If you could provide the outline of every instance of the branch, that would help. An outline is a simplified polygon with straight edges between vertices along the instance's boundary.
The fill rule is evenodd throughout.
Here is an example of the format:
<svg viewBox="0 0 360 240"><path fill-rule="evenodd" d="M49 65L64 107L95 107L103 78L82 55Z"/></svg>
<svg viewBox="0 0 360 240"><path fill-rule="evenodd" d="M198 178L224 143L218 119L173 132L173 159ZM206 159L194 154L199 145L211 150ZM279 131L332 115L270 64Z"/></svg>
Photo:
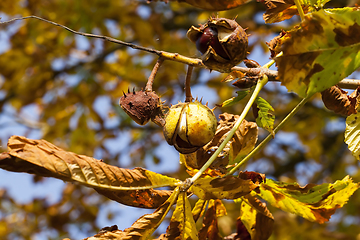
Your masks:
<svg viewBox="0 0 360 240"><path fill-rule="evenodd" d="M109 37L101 35L85 33L76 31L65 26L36 16L28 16L26 17L15 18L7 21L1 22L0 21L0 25L10 23L19 20L23 20L32 18L40 20L65 29L71 33L87 37L97 38L136 49L158 55L160 57L165 60L169 60L178 62L192 66L204 68L207 68L203 63L201 59L195 58L191 58L181 55L177 53L171 53L154 49L149 48L126 42ZM277 78L279 72L265 68L250 68L234 66L231 71L235 70L240 71L247 74L251 76L262 76L263 74L267 75L269 81L279 81ZM354 79L344 79L338 83L339 88L351 89L355 89L360 86L360 80Z"/></svg>

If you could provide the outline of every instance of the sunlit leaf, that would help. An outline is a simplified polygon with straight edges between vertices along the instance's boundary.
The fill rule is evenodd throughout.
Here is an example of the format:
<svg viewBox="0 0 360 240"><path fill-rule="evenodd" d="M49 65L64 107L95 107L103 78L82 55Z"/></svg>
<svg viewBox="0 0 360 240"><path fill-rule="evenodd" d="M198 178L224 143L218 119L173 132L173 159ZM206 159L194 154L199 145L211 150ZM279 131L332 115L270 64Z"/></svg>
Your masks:
<svg viewBox="0 0 360 240"><path fill-rule="evenodd" d="M197 240L198 238L196 226L191 210L191 206L185 192L181 192L178 197L175 210L174 211L172 217L170 221L170 225L167 231L166 239L180 239Z"/></svg>
<svg viewBox="0 0 360 240"><path fill-rule="evenodd" d="M144 207L157 207L169 196L170 192L162 190L158 191L151 189L157 187L174 186L182 181L175 179L140 168L136 168L132 170L120 168L112 166L93 158L65 151L44 140L31 140L24 137L14 136L9 139L8 145L9 153L2 153L0 161L0 167L9 171L34 173L39 176L52 177L71 182L76 182L94 189L112 199L130 205ZM115 193L118 191L125 191L127 192Z"/></svg>
<svg viewBox="0 0 360 240"><path fill-rule="evenodd" d="M198 200L195 205L193 209L192 210L193 217L195 222L204 214L207 202L207 201L202 199L198 199Z"/></svg>
<svg viewBox="0 0 360 240"><path fill-rule="evenodd" d="M269 238L271 234L273 229L274 219L272 215L267 208L265 203L263 203L258 199L250 194L238 200L241 202L240 211L240 215L238 221L242 222L251 236L251 239L265 240Z"/></svg>
<svg viewBox="0 0 360 240"><path fill-rule="evenodd" d="M289 91L293 91L303 97L322 91L334 85L357 69L360 65L359 51L360 49L360 11L356 8L344 8L342 9L334 9L322 10L306 15L299 27L287 33L282 39L282 45L281 49L284 54L276 59L278 66L279 72L278 76L283 85L285 85Z"/></svg>
<svg viewBox="0 0 360 240"><path fill-rule="evenodd" d="M351 115L346 118L345 143L348 144L349 149L356 158L356 159L360 160L360 112Z"/></svg>
<svg viewBox="0 0 360 240"><path fill-rule="evenodd" d="M272 113L274 110L272 106L264 99L260 97L257 97L255 101L255 102L257 105L258 110L257 113L258 115L256 119L256 122L258 126L263 128L265 129L274 135L275 135L273 129L275 118L274 114Z"/></svg>
<svg viewBox="0 0 360 240"><path fill-rule="evenodd" d="M298 14L298 11L296 6L294 0L266 0L265 3L268 9L267 10L263 15L263 17L265 21L265 23L273 23L283 21L292 17ZM313 11L317 11L316 10L323 7L329 0L299 0L301 5L304 12L305 13Z"/></svg>
<svg viewBox="0 0 360 240"><path fill-rule="evenodd" d="M231 176L225 177L207 177L201 178L195 181L190 190L192 192L200 198L205 200L212 199L234 199L239 198L247 194L260 185L256 184L250 180L245 180Z"/></svg>
<svg viewBox="0 0 360 240"><path fill-rule="evenodd" d="M354 183L347 175L343 180L339 180L332 184L327 183L319 185L309 184L304 187L300 187L297 183L291 184L278 182L268 179L260 185L260 192L259 196L274 206L288 212L296 214L311 221L315 221L321 223L328 221L335 210L343 206L348 200L351 195L359 188L359 183Z"/></svg>

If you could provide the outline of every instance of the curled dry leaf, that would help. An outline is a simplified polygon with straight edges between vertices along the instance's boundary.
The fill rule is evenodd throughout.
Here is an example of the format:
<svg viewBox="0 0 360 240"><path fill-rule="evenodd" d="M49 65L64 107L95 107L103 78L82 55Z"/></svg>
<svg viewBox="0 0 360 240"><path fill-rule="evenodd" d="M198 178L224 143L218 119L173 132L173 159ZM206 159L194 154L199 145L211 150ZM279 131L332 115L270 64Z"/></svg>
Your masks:
<svg viewBox="0 0 360 240"><path fill-rule="evenodd" d="M239 128L235 133L233 137L226 146L222 152L210 167L210 169L219 171L221 171L217 173L224 173L225 169L228 164L233 164L235 159L239 156L246 156L255 146L257 140L258 134L258 129L256 123L243 120ZM226 137L227 134L232 128L239 116L238 115L234 115L227 113L219 115L220 119L214 138L206 145L195 153L197 155L184 155L187 166L194 169L199 169L210 157L216 150L220 145Z"/></svg>
<svg viewBox="0 0 360 240"><path fill-rule="evenodd" d="M357 112L356 110L358 103L359 92L360 88L356 89L352 94L348 95L347 94L348 92L343 90L336 85L329 88L327 89L322 92L321 93L324 104L328 109L333 111L338 114L345 115L343 116L348 116Z"/></svg>
<svg viewBox="0 0 360 240"><path fill-rule="evenodd" d="M155 208L161 205L170 195L172 191L160 190L153 190L152 188L171 186L175 186L182 181L140 168L136 168L132 170L120 168L113 166L107 164L94 158L65 151L58 147L44 140L31 140L24 137L14 136L9 139L8 146L9 152L0 154L0 168L10 171L30 173L45 177L52 177L71 182L76 182L86 186L91 187L107 197L124 204L132 206L150 208Z"/></svg>
<svg viewBox="0 0 360 240"><path fill-rule="evenodd" d="M296 6L294 2L294 0L266 0L265 3L267 7L267 11L263 14L263 18L265 21L265 23L272 23L284 21L284 20L289 19L295 15L298 15L298 11ZM301 5L305 14L309 11L309 6L305 5Z"/></svg>
<svg viewBox="0 0 360 240"><path fill-rule="evenodd" d="M286 32L283 30L282 30L279 35L273 38L270 42L266 42L266 44L267 44L271 54L271 58L273 58L279 54L282 50L281 49L281 42L282 38L286 35Z"/></svg>

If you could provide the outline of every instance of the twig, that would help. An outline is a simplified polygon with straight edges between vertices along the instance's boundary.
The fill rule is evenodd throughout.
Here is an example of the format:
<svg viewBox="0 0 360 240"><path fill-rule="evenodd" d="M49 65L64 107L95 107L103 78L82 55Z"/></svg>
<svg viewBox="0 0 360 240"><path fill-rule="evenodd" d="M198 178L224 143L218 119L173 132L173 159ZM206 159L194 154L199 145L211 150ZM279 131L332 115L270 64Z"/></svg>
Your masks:
<svg viewBox="0 0 360 240"><path fill-rule="evenodd" d="M147 91L151 92L152 90L152 88L155 76L159 69L161 65L164 61L165 60L161 57L159 57L153 68L153 69L148 79L145 89L145 91Z"/></svg>
<svg viewBox="0 0 360 240"><path fill-rule="evenodd" d="M87 37L97 38L105 40L114 43L123 45L135 49L144 51L158 55L159 57L163 57L163 58L187 64L189 65L204 66L201 59L191 58L186 57L181 55L177 53L170 53L149 48L144 47L130 43L119 40L106 36L94 34L85 33L76 31L70 28L52 21L36 16L29 16L25 17L15 18L7 21L1 22L0 23L1 24L5 24L13 22L19 20L23 20L32 18L47 22L56 26L63 28L72 33L75 34Z"/></svg>
<svg viewBox="0 0 360 240"><path fill-rule="evenodd" d="M207 68L202 62L202 60L197 58L192 58L186 57L177 53L172 53L166 52L144 47L129 43L109 37L105 36L80 32L74 30L60 24L35 16L28 16L26 17L15 18L4 22L0 22L0 25L10 23L19 20L23 20L32 18L47 22L56 26L63 28L72 33L83 36L97 38L101 39L118 44L119 44L139 50L144 51L155 54L161 57L165 60L169 60L178 62L197 67ZM250 68L234 66L231 71L237 70L247 74L251 76L260 76L264 74L268 77L269 81L279 81L277 78L278 72L274 70L270 70L266 68ZM355 89L360 86L360 80L354 79L344 79L337 84L340 88L351 89Z"/></svg>
<svg viewBox="0 0 360 240"><path fill-rule="evenodd" d="M186 73L185 85L185 93L186 99L185 97L185 102L191 102L193 98L191 92L191 86L190 81L191 83L191 79L193 67L194 66L190 66L189 64L187 74Z"/></svg>

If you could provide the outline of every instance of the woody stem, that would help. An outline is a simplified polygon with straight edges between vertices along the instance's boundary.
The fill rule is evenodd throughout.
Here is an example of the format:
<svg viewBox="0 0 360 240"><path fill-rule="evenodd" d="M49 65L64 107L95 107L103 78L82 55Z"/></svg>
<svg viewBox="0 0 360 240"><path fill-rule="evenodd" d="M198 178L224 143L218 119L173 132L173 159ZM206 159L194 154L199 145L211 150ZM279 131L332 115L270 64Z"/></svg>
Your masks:
<svg viewBox="0 0 360 240"><path fill-rule="evenodd" d="M190 83L193 69L193 66L189 65L188 64L187 76L186 74L185 85L185 102L191 102L193 98L191 92L191 87Z"/></svg>
<svg viewBox="0 0 360 240"><path fill-rule="evenodd" d="M154 80L155 77L157 72L161 65L164 61L165 60L161 57L159 57L153 68L153 69L148 79L145 89L145 91L151 92L152 90L152 88Z"/></svg>

